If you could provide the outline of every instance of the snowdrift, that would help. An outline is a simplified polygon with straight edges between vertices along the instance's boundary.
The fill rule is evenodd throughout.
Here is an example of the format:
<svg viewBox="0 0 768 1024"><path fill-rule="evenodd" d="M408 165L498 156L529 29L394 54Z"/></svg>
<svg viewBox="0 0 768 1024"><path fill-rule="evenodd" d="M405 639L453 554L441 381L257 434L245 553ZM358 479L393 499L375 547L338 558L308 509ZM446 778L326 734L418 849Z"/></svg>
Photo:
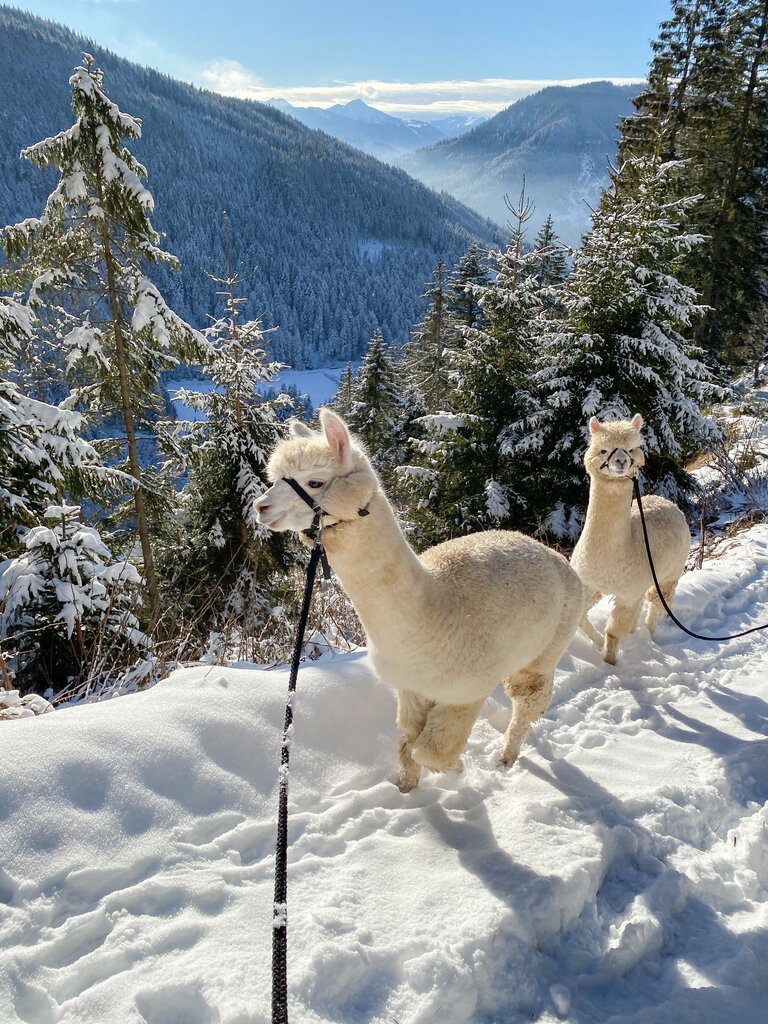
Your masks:
<svg viewBox="0 0 768 1024"><path fill-rule="evenodd" d="M624 642L615 670L579 634L558 670L554 700L511 770L497 763L509 706L501 690L489 700L470 738L463 773L427 777L418 790L403 796L394 785L397 741L394 695L373 680L363 652L307 663L300 671L290 778L289 975L292 1020L305 1024L445 1024L573 1021L646 1024L762 1021L768 993L768 635L756 634L723 645L692 641L663 619L654 644L642 630ZM270 1019L271 913L277 766L288 671L239 666L182 669L147 692L0 724L3 769L0 793L0 1020L9 1024L262 1024ZM682 579L675 605L681 620L702 631L721 633L768 621L768 526L757 526Z"/></svg>

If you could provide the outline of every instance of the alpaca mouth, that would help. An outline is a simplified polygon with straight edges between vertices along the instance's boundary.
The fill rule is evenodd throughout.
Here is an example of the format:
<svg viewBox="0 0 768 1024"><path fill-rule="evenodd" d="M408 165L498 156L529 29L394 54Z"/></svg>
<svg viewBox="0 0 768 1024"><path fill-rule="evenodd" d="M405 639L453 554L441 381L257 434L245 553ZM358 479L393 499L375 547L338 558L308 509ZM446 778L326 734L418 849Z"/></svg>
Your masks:
<svg viewBox="0 0 768 1024"><path fill-rule="evenodd" d="M280 515L270 517L260 512L257 512L257 519L258 523L272 530L279 530L279 523L281 519Z"/></svg>

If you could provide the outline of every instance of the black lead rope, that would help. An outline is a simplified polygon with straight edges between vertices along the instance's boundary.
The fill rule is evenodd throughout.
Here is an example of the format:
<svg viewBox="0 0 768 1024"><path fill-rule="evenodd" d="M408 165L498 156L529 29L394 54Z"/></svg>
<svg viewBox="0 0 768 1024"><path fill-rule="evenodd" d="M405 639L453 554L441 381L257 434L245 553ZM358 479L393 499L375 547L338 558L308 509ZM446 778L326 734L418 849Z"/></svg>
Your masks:
<svg viewBox="0 0 768 1024"><path fill-rule="evenodd" d="M280 760L273 914L272 973L272 1024L288 1024L287 989L287 856L289 759L293 720L293 704L301 655L318 563L322 561L325 575L329 576L330 572L322 543L321 518L324 512L294 480L284 478L314 511L313 526L306 532L314 541L308 565L304 595L291 664Z"/></svg>
<svg viewBox="0 0 768 1024"><path fill-rule="evenodd" d="M636 476L633 481L633 488L642 526L646 551L654 584L662 605L673 622L690 637L706 641L721 642L730 640L763 630L768 629L768 623L745 630L732 635L720 636L705 636L692 631L682 624L672 611L662 593L656 572L651 552L647 528L642 504L640 486Z"/></svg>

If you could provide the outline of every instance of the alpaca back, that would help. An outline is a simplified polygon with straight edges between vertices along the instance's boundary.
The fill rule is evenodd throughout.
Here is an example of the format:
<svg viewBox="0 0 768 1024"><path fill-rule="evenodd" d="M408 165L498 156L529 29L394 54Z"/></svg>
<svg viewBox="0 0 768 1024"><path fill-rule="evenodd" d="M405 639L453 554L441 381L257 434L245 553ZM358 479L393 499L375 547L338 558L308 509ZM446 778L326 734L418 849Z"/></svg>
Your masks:
<svg viewBox="0 0 768 1024"><path fill-rule="evenodd" d="M367 626L370 656L375 670L385 682L414 690L430 698L459 704L489 694L501 679L514 675L551 647L556 637L564 636L563 649L577 627L584 605L584 590L581 581L562 556L526 536L514 532L491 531L449 540L423 553L419 559L426 571L426 581L420 595L411 602L405 592L399 595L408 607L408 630L389 630L384 619Z"/></svg>

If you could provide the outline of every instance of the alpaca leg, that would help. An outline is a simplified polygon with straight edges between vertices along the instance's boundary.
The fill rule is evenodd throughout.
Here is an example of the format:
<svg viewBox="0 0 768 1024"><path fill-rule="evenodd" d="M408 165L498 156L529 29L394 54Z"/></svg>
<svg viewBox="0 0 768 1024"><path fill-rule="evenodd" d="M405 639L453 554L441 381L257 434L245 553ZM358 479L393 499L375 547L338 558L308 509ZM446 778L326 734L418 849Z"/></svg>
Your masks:
<svg viewBox="0 0 768 1024"><path fill-rule="evenodd" d="M588 612L597 602L602 595L599 593L593 593L587 598L582 618L580 623L580 627L590 640L596 645L598 649L602 649L604 638L588 618Z"/></svg>
<svg viewBox="0 0 768 1024"><path fill-rule="evenodd" d="M619 641L624 636L634 631L637 627L642 606L642 599L633 605L628 606L617 604L613 607L606 626L604 659L608 664L615 665Z"/></svg>
<svg viewBox="0 0 768 1024"><path fill-rule="evenodd" d="M659 618L664 609L655 586L655 585L648 590L646 597L648 604L645 620L645 624L651 636L654 636L656 626ZM670 605L676 589L678 578L673 579L660 582L660 588L666 602Z"/></svg>
<svg viewBox="0 0 768 1024"><path fill-rule="evenodd" d="M437 772L460 769L459 757L465 746L473 725L485 701L485 699L464 705L449 705L436 703L428 713L426 724L411 751L413 760L431 770Z"/></svg>
<svg viewBox="0 0 768 1024"><path fill-rule="evenodd" d="M540 672L530 668L522 670L504 681L504 687L513 704L513 714L504 737L502 760L505 765L512 765L518 756L520 747L531 726L544 712L548 706L552 695L554 678L554 668L548 672Z"/></svg>
<svg viewBox="0 0 768 1024"><path fill-rule="evenodd" d="M412 758L412 747L424 728L430 709L434 707L434 702L429 701L410 691L398 691L397 724L402 731L399 750L399 788L404 792L409 792L418 785L422 767Z"/></svg>

